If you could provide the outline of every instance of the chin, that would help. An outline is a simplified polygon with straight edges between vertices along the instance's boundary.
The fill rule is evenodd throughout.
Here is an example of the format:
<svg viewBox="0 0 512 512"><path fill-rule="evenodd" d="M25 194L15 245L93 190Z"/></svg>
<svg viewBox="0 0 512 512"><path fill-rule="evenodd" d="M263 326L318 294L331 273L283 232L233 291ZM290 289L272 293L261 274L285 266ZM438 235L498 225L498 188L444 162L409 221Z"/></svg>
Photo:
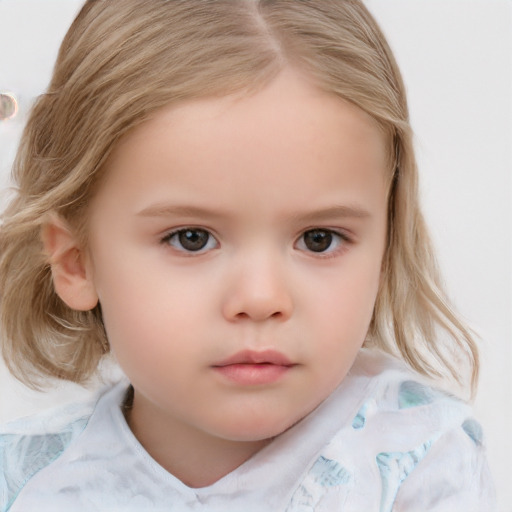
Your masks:
<svg viewBox="0 0 512 512"><path fill-rule="evenodd" d="M229 426L224 428L222 433L219 432L220 437L234 441L243 442L255 442L273 439L286 431L300 421L301 418L291 422L289 418L278 418L271 420L268 418L261 418L247 417L242 420L230 422Z"/></svg>

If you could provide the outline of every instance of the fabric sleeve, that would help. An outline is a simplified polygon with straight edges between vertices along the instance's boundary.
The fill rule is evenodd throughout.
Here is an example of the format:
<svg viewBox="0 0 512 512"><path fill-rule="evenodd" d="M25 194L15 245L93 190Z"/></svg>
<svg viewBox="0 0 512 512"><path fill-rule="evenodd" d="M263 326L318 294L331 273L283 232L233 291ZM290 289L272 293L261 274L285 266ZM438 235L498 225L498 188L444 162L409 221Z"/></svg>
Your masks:
<svg viewBox="0 0 512 512"><path fill-rule="evenodd" d="M73 406L58 412L59 420L62 424L57 432L44 432L52 425L46 416L22 419L11 424L0 428L0 512L7 512L25 485L35 474L58 458L68 446L84 429L88 420L87 414L76 417L76 413L82 413L81 408Z"/></svg>
<svg viewBox="0 0 512 512"><path fill-rule="evenodd" d="M460 428L450 430L441 436L432 446L428 453L401 485L394 503L393 512L494 512L496 508L495 493L482 442L481 429L475 420L466 420Z"/></svg>

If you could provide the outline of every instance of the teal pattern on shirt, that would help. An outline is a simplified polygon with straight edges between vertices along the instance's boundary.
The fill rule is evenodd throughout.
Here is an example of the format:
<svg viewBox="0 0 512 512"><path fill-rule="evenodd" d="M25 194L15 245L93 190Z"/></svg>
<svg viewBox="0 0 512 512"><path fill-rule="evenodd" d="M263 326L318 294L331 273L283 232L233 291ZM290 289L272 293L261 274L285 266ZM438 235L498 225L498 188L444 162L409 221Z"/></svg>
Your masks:
<svg viewBox="0 0 512 512"><path fill-rule="evenodd" d="M85 428L88 418L79 418L66 427L65 431L59 433L40 435L29 435L7 434L0 435L0 469L2 469L0 479L0 504L5 504L0 512L8 512L16 498L27 482L38 472L50 464L60 456L78 434ZM11 468L4 472L3 468Z"/></svg>

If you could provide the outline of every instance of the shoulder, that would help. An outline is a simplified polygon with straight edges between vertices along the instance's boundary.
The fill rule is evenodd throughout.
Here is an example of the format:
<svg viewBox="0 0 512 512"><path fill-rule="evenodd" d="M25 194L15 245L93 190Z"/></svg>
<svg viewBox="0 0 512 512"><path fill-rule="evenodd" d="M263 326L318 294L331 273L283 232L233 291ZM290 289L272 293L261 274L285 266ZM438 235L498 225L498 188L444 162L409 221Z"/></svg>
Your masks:
<svg viewBox="0 0 512 512"><path fill-rule="evenodd" d="M369 383L358 418L355 423L364 423L367 417L373 414L386 415L387 421L398 420L397 426L417 428L419 423L424 425L427 429L441 431L455 425L464 423L464 420L472 416L472 409L468 403L445 390L435 387L432 382L407 367L402 361L376 350L363 350L355 363L350 376L354 378L364 377Z"/></svg>
<svg viewBox="0 0 512 512"><path fill-rule="evenodd" d="M482 428L473 416L472 408L467 403L445 391L437 389L402 363L386 355L375 353L364 353L354 368L355 373L366 374L373 382L369 389L368 395L353 420L352 429L363 431L366 442L373 447L372 456L379 471L383 493L381 502L387 504L384 510L426 510L440 512L493 510L494 494L492 482L487 465Z"/></svg>
<svg viewBox="0 0 512 512"><path fill-rule="evenodd" d="M0 426L0 512L6 512L10 507L28 481L43 469L59 458L71 444L84 430L101 397L97 396L87 402L60 407L32 417L23 418L4 425Z"/></svg>
<svg viewBox="0 0 512 512"><path fill-rule="evenodd" d="M378 510L382 512L416 511L443 512L492 512L495 507L493 487L486 461L482 430L473 417L472 410L468 404L446 392L434 387L398 360L379 352L363 350L357 359L350 373L321 413L332 419L347 403L346 394L359 396L353 408L326 445L317 454L297 493L298 502L315 500L325 507L317 510L338 510L342 502L345 510Z"/></svg>
<svg viewBox="0 0 512 512"><path fill-rule="evenodd" d="M431 512L493 512L496 506L494 486L488 466L480 427L474 419L468 419L458 428L453 428L442 433L428 448L418 465L401 483L394 501L393 511L423 510Z"/></svg>

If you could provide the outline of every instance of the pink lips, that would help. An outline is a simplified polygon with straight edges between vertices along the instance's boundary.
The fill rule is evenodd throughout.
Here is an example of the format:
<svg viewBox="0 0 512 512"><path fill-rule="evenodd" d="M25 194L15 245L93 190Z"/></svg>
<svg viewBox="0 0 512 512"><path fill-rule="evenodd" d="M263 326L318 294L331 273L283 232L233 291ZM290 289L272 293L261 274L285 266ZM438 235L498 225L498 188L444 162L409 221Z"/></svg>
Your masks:
<svg viewBox="0 0 512 512"><path fill-rule="evenodd" d="M272 350L268 350L259 352L255 351L246 350L237 353L232 356L213 365L213 369L227 379L237 384L244 385L257 385L270 384L275 382L282 378L295 364L291 362L288 358L279 352Z"/></svg>

